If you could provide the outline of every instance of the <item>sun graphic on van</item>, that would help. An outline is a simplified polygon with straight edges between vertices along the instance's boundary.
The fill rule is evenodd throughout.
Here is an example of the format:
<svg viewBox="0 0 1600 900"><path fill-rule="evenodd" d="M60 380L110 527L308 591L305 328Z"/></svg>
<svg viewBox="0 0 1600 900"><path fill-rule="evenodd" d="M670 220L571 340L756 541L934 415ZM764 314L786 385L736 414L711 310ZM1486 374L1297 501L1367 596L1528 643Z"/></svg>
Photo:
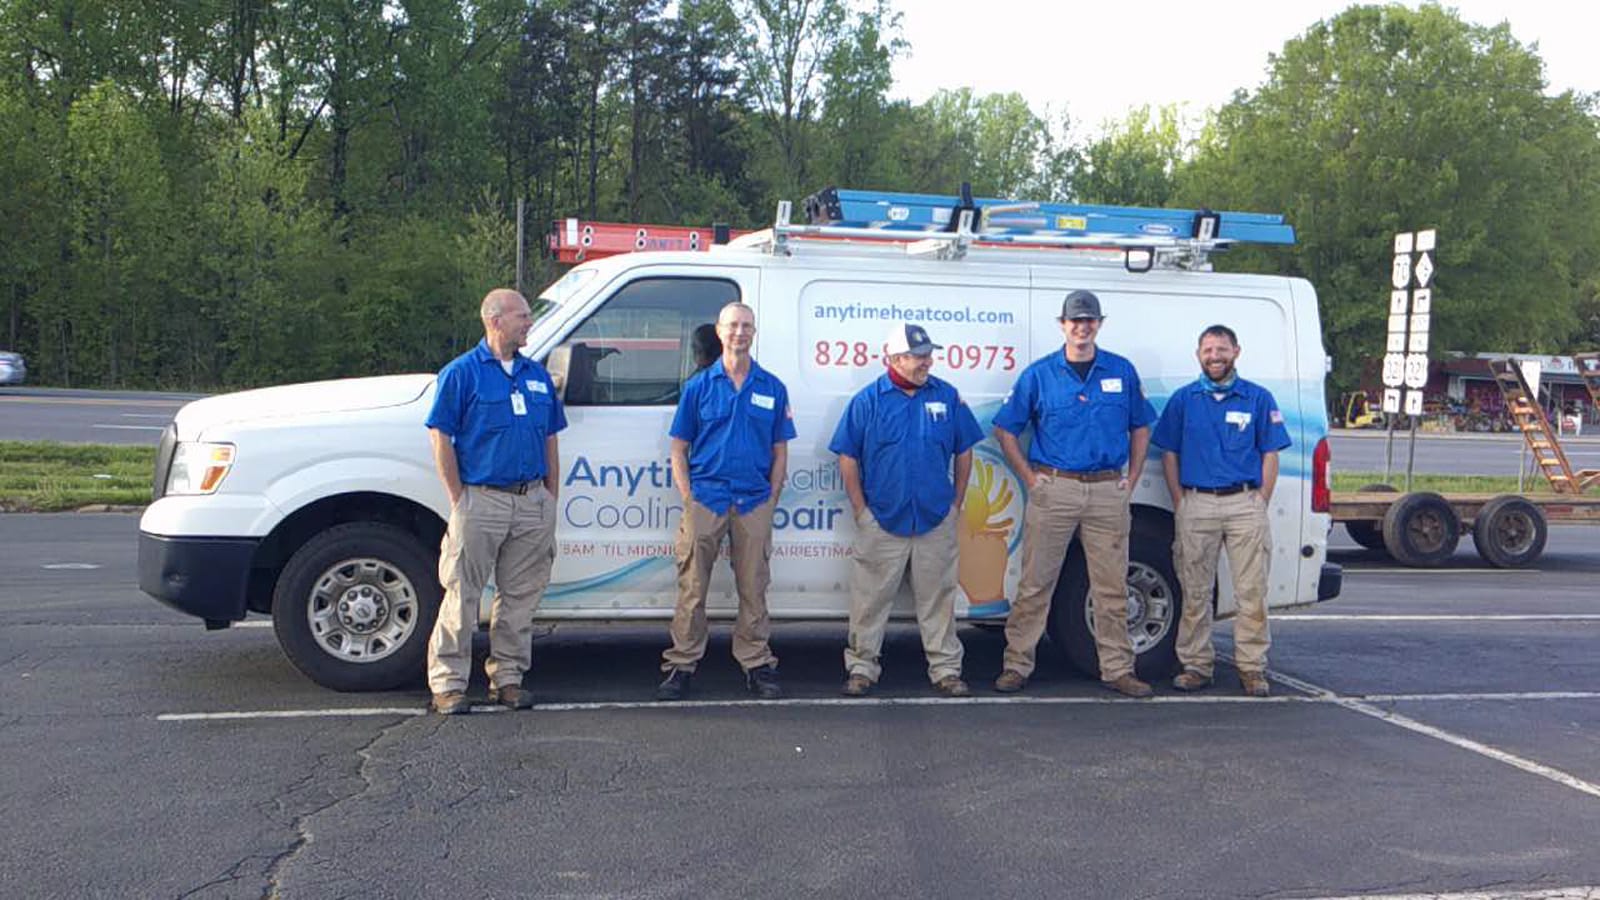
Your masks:
<svg viewBox="0 0 1600 900"><path fill-rule="evenodd" d="M1011 537L1016 519L1007 513L1016 498L1009 476L994 464L975 457L958 530L959 552L959 583L974 610L994 604L1005 604L1005 579Z"/></svg>

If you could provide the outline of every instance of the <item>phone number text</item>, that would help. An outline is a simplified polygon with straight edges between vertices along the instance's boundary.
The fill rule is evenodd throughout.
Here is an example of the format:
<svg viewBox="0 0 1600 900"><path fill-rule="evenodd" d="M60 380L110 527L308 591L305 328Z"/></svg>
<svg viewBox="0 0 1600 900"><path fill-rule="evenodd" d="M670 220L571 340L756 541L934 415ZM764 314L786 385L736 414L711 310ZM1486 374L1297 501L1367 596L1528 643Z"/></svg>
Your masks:
<svg viewBox="0 0 1600 900"><path fill-rule="evenodd" d="M949 344L933 353L933 361L952 370L988 370L1013 371L1018 367L1014 346L979 344ZM881 346L873 347L866 342L824 341L815 342L813 362L820 367L865 367L879 364L887 357Z"/></svg>

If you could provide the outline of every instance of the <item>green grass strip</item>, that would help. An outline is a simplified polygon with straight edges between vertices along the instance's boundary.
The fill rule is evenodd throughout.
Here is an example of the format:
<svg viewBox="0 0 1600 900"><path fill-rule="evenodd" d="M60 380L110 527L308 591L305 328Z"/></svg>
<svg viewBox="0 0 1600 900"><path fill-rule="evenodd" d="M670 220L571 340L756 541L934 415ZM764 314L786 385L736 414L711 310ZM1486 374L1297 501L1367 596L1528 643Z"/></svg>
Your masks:
<svg viewBox="0 0 1600 900"><path fill-rule="evenodd" d="M0 511L23 512L44 512L74 510L99 506L141 506L150 502L156 447L42 442L0 441Z"/></svg>

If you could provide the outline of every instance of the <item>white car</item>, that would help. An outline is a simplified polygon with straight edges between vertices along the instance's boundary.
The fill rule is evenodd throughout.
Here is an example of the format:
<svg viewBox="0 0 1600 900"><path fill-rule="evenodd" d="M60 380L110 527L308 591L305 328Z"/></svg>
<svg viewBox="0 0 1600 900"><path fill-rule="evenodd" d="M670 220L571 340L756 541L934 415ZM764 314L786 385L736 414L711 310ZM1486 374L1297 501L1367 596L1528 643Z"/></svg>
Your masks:
<svg viewBox="0 0 1600 900"><path fill-rule="evenodd" d="M7 351L0 351L0 385L15 385L24 383L27 373L25 361L21 354Z"/></svg>

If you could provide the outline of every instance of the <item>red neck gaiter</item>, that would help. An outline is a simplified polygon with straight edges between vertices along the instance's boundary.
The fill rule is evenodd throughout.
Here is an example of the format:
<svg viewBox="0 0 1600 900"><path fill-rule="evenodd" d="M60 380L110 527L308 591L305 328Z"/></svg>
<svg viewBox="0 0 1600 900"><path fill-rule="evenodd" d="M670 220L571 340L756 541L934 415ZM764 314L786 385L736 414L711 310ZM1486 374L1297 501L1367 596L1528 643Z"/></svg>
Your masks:
<svg viewBox="0 0 1600 900"><path fill-rule="evenodd" d="M897 387L903 390L914 391L918 390L920 386L899 374L898 371L891 367L886 367L887 374L892 383Z"/></svg>

